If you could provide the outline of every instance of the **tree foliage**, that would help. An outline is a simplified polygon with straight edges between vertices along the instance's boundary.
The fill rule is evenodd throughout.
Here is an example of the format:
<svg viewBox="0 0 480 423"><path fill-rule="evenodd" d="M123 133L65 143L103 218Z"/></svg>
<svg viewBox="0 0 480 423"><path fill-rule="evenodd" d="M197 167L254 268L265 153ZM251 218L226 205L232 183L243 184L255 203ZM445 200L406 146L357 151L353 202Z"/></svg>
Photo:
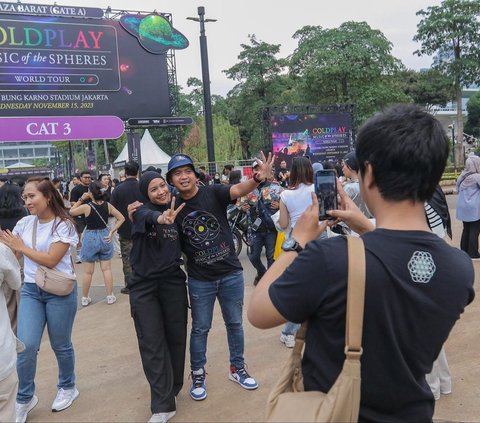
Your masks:
<svg viewBox="0 0 480 423"><path fill-rule="evenodd" d="M465 128L464 132L470 135L472 135L479 139L480 135L480 92L478 92L470 98L468 104L467 103L468 118L465 124Z"/></svg>
<svg viewBox="0 0 480 423"><path fill-rule="evenodd" d="M244 157L250 157L265 147L262 112L267 105L276 104L278 88L286 78L282 74L287 65L287 61L276 57L280 50L280 44L270 44L257 40L256 35L249 35L249 44L241 44L242 50L238 57L239 62L230 68L224 71L228 78L239 82L228 94L227 99L230 122L238 127Z"/></svg>
<svg viewBox="0 0 480 423"><path fill-rule="evenodd" d="M427 55L440 54L440 59L432 65L446 75L452 77L457 106L457 125L456 164L463 164L463 144L462 139L463 127L462 104L462 88L480 80L480 0L444 0L440 6L432 6L418 12L417 15L423 17L417 27L417 33L413 40L421 42L421 48L414 53L421 55Z"/></svg>
<svg viewBox="0 0 480 423"><path fill-rule="evenodd" d="M434 105L443 106L453 98L452 80L436 69L431 69L424 71L417 71L409 69L400 71L397 76L400 86L406 95L410 96L415 103L423 106L429 108Z"/></svg>
<svg viewBox="0 0 480 423"><path fill-rule="evenodd" d="M290 72L298 82L299 96L307 103L313 104L324 103L355 103L356 109L357 121L361 122L377 110L391 103L408 101L411 99L399 88L394 76L404 66L391 53L392 45L381 31L372 29L366 22L349 22L342 23L338 28L325 29L320 26L306 26L297 31L293 36L298 42L298 46L290 58Z"/></svg>
<svg viewBox="0 0 480 423"><path fill-rule="evenodd" d="M227 119L218 114L213 116L214 140L215 156L217 161L232 161L242 159L242 153L239 133L237 128L231 125ZM205 123L203 119L199 119L196 124L191 127L188 134L183 143L183 152L189 155L197 162L208 162L207 146L206 142Z"/></svg>

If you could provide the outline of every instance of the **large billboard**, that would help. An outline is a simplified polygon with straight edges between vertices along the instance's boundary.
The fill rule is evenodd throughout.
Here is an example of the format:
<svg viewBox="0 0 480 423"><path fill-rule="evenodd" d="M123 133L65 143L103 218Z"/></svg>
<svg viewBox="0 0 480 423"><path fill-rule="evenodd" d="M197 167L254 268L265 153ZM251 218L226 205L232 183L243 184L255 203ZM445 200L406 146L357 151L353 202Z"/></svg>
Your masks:
<svg viewBox="0 0 480 423"><path fill-rule="evenodd" d="M91 116L112 115L124 119L149 116L170 116L167 60L165 54L148 51L130 31L125 29L118 20L106 19L83 19L54 16L50 17L40 16L0 15L0 117L40 116ZM149 29L155 30L156 21Z"/></svg>
<svg viewBox="0 0 480 423"><path fill-rule="evenodd" d="M322 162L328 160L339 160L351 149L351 113L338 113L296 114L276 114L270 116L270 125L272 136L272 144L276 167L284 159L287 163L289 168L294 157L307 156L314 162Z"/></svg>

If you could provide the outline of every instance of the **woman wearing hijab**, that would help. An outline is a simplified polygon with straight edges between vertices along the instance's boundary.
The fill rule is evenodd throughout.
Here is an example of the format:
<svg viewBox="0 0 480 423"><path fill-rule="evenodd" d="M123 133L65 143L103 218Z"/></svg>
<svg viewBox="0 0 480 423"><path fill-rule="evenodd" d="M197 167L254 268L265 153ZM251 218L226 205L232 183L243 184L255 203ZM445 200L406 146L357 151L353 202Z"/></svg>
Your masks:
<svg viewBox="0 0 480 423"><path fill-rule="evenodd" d="M465 163L465 169L459 177L457 181L458 201L457 199L456 215L457 219L463 221L463 229L460 246L462 250L466 252L472 259L480 259L480 254L478 248L478 239L480 232L480 157L473 155L468 157Z"/></svg>
<svg viewBox="0 0 480 423"><path fill-rule="evenodd" d="M132 248L130 258L132 269L132 275L129 281L131 313L137 334L141 358L145 374L151 388L151 408L152 416L149 422L160 422L165 423L176 414L176 396L183 386L187 325L187 304L186 277L181 268L181 255L179 235L174 221L177 214L183 208L184 204L174 210L175 198L171 199L169 188L163 177L155 171L147 171L142 176L139 183L140 190L146 201L133 215L132 232Z"/></svg>

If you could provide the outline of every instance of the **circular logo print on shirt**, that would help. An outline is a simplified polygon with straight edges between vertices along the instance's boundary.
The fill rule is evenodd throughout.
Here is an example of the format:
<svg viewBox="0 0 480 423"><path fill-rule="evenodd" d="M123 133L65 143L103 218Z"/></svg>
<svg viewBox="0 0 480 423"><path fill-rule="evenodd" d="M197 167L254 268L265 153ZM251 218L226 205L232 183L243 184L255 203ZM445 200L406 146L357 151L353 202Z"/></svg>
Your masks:
<svg viewBox="0 0 480 423"><path fill-rule="evenodd" d="M427 283L430 281L436 270L436 267L431 254L428 252L419 251L415 251L410 260L408 264L408 268L413 281L419 283Z"/></svg>
<svg viewBox="0 0 480 423"><path fill-rule="evenodd" d="M220 225L217 219L210 213L203 211L195 211L186 216L182 223L182 232L189 238L191 243L196 247L207 247L212 245L212 241L216 239L220 231Z"/></svg>

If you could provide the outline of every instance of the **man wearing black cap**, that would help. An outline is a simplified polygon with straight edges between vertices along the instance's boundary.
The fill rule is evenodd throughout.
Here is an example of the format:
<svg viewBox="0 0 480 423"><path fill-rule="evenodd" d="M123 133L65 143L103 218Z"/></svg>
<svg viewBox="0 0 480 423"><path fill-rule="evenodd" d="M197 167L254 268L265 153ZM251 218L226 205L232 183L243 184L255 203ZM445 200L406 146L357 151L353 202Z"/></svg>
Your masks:
<svg viewBox="0 0 480 423"><path fill-rule="evenodd" d="M343 187L346 193L354 202L366 217L371 218L372 216L362 198L360 191L359 181L359 177L358 173L359 169L358 162L354 151L351 151L344 156L342 163L342 170L345 176L348 180Z"/></svg>
<svg viewBox="0 0 480 423"><path fill-rule="evenodd" d="M122 293L126 294L130 293L127 287L131 272L130 258L130 254L132 247L132 226L128 214L127 208L129 204L143 200L139 190L139 183L137 179L139 168L138 162L130 161L125 164L125 173L126 179L117 187L113 190L110 203L120 211L126 220L118 230L124 277L124 286L121 290Z"/></svg>
<svg viewBox="0 0 480 423"><path fill-rule="evenodd" d="M177 216L183 251L187 257L188 284L192 314L192 327L190 341L190 352L192 376L191 397L195 400L202 400L206 398L205 372L207 340L212 321L215 299L218 298L226 326L230 357L229 379L239 384L245 389L252 390L257 388L257 381L246 372L244 360L244 334L242 320L244 293L243 269L236 255L231 231L226 216L226 207L234 200L251 192L262 182L272 175L272 157L270 153L267 158L262 154L252 179L235 185L221 185L197 186L198 175L190 157L183 154L174 155L168 164L167 181L175 187L179 192L177 205L186 204Z"/></svg>

